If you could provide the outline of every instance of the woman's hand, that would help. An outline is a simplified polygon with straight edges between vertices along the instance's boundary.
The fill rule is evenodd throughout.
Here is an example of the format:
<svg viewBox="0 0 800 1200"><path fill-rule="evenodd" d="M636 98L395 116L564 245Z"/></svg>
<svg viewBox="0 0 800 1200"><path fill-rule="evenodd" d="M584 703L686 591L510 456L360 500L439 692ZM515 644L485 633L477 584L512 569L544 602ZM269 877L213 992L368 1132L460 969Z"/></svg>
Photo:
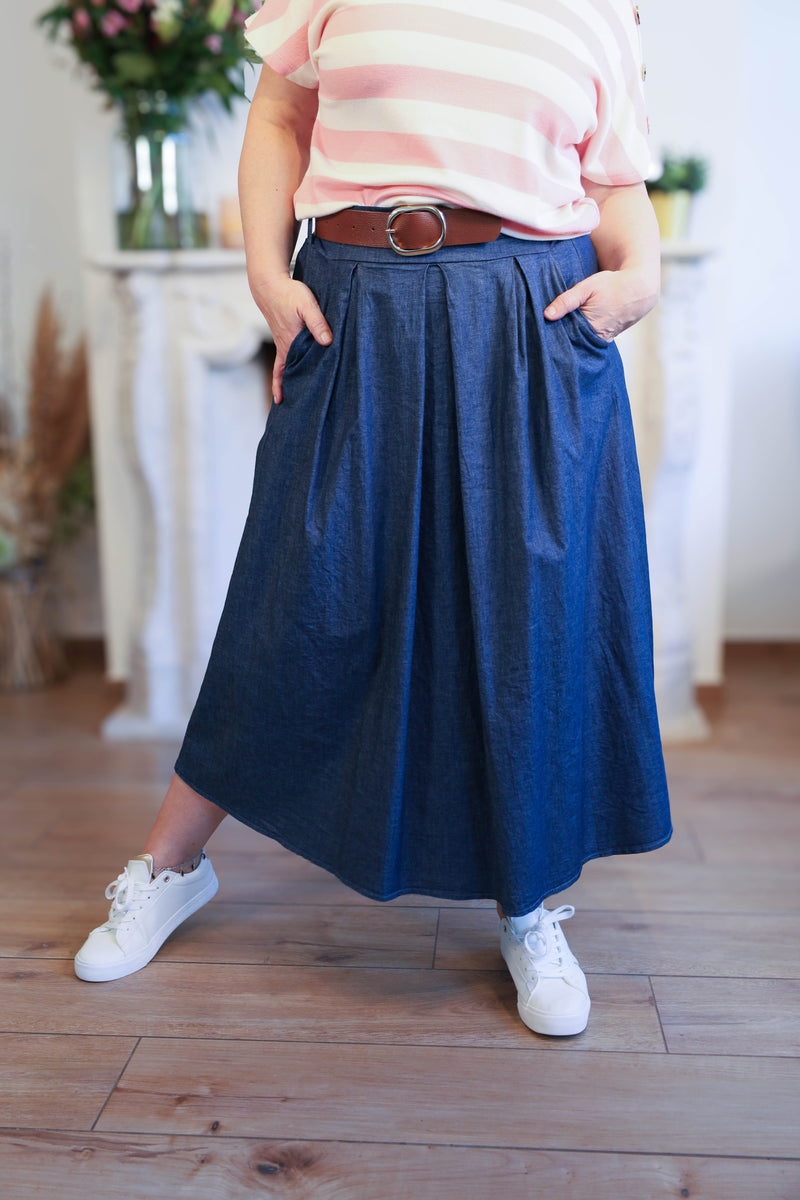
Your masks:
<svg viewBox="0 0 800 1200"><path fill-rule="evenodd" d="M251 292L272 333L276 350L272 380L273 399L277 405L282 402L282 383L288 351L293 340L306 325L318 344L329 345L332 340L331 331L314 295L306 285L286 275L276 280L259 283L251 281Z"/></svg>
<svg viewBox="0 0 800 1200"><path fill-rule="evenodd" d="M599 335L609 342L624 330L637 322L654 307L658 299L658 290L653 287L653 273L636 268L624 268L617 270L604 270L589 276L554 299L543 312L547 320L558 320L570 312L579 309Z"/></svg>
<svg viewBox="0 0 800 1200"><path fill-rule="evenodd" d="M553 299L544 311L547 320L557 320L578 308L601 337L609 341L642 318L657 304L660 287L660 243L658 225L644 183L618 186L601 185L583 178L584 193L598 205L599 226L590 234L600 270Z"/></svg>

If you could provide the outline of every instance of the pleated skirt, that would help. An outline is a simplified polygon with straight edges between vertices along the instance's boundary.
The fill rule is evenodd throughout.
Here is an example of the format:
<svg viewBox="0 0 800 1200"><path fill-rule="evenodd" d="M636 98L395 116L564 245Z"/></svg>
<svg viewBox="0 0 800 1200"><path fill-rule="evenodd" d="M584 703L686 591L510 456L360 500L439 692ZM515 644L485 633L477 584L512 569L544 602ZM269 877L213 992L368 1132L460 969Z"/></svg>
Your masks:
<svg viewBox="0 0 800 1200"><path fill-rule="evenodd" d="M338 245L313 236L301 251L296 274L315 292L333 330L333 345L322 348L304 329L289 348L282 405L273 407L257 450L252 500L210 659L174 770L185 782L230 814L328 870L365 896L385 901L408 892L452 899L496 898L510 916L526 913L576 880L586 860L655 849L672 834L653 686L652 628L642 497L628 400L620 356L578 312L551 324L541 315L549 300L598 268L589 238L536 242L511 238L405 259L391 251Z"/></svg>

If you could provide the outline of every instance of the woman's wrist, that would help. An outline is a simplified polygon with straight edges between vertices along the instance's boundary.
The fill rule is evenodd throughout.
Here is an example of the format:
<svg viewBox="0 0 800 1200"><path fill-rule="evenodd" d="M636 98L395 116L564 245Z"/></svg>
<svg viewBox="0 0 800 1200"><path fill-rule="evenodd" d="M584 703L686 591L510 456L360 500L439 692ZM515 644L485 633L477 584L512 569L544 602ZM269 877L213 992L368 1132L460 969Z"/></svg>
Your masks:
<svg viewBox="0 0 800 1200"><path fill-rule="evenodd" d="M644 262L635 260L624 261L617 270L625 273L627 281L632 291L644 298L652 298L654 305L660 293L660 263Z"/></svg>
<svg viewBox="0 0 800 1200"><path fill-rule="evenodd" d="M247 276L251 291L256 291L260 293L270 293L292 279L288 264L266 269L262 267L252 268L248 265Z"/></svg>

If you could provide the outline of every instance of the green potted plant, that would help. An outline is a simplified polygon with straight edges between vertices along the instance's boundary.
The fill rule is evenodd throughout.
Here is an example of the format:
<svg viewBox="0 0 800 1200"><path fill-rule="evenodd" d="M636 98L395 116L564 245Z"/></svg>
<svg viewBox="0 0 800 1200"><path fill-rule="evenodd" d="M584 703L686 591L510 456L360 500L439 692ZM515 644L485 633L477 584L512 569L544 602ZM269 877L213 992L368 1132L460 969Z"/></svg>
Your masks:
<svg viewBox="0 0 800 1200"><path fill-rule="evenodd" d="M662 239L671 240L685 238L687 229L693 196L705 188L708 176L708 161L695 156L680 157L667 154L663 159L661 174L657 178L647 181L647 188L657 216Z"/></svg>
<svg viewBox="0 0 800 1200"><path fill-rule="evenodd" d="M215 93L229 112L234 98L245 96L244 61L259 61L244 41L244 24L251 7L250 0L63 0L37 18L50 36L67 44L87 70L94 86L118 112L122 139L127 151L130 200L118 217L118 236L120 247L138 249L194 247L207 245L208 233L205 214L194 211L186 156L188 104L201 95Z"/></svg>

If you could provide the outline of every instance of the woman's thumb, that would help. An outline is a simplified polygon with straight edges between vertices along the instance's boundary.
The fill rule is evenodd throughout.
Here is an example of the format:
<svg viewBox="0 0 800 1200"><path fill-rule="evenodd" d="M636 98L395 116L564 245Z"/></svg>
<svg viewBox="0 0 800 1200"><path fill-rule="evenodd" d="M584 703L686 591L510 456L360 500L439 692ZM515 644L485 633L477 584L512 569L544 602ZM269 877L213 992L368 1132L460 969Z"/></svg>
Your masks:
<svg viewBox="0 0 800 1200"><path fill-rule="evenodd" d="M307 310L302 313L303 319L309 330L317 342L323 345L329 345L332 340L332 334L327 322L321 310L318 305L309 305Z"/></svg>

